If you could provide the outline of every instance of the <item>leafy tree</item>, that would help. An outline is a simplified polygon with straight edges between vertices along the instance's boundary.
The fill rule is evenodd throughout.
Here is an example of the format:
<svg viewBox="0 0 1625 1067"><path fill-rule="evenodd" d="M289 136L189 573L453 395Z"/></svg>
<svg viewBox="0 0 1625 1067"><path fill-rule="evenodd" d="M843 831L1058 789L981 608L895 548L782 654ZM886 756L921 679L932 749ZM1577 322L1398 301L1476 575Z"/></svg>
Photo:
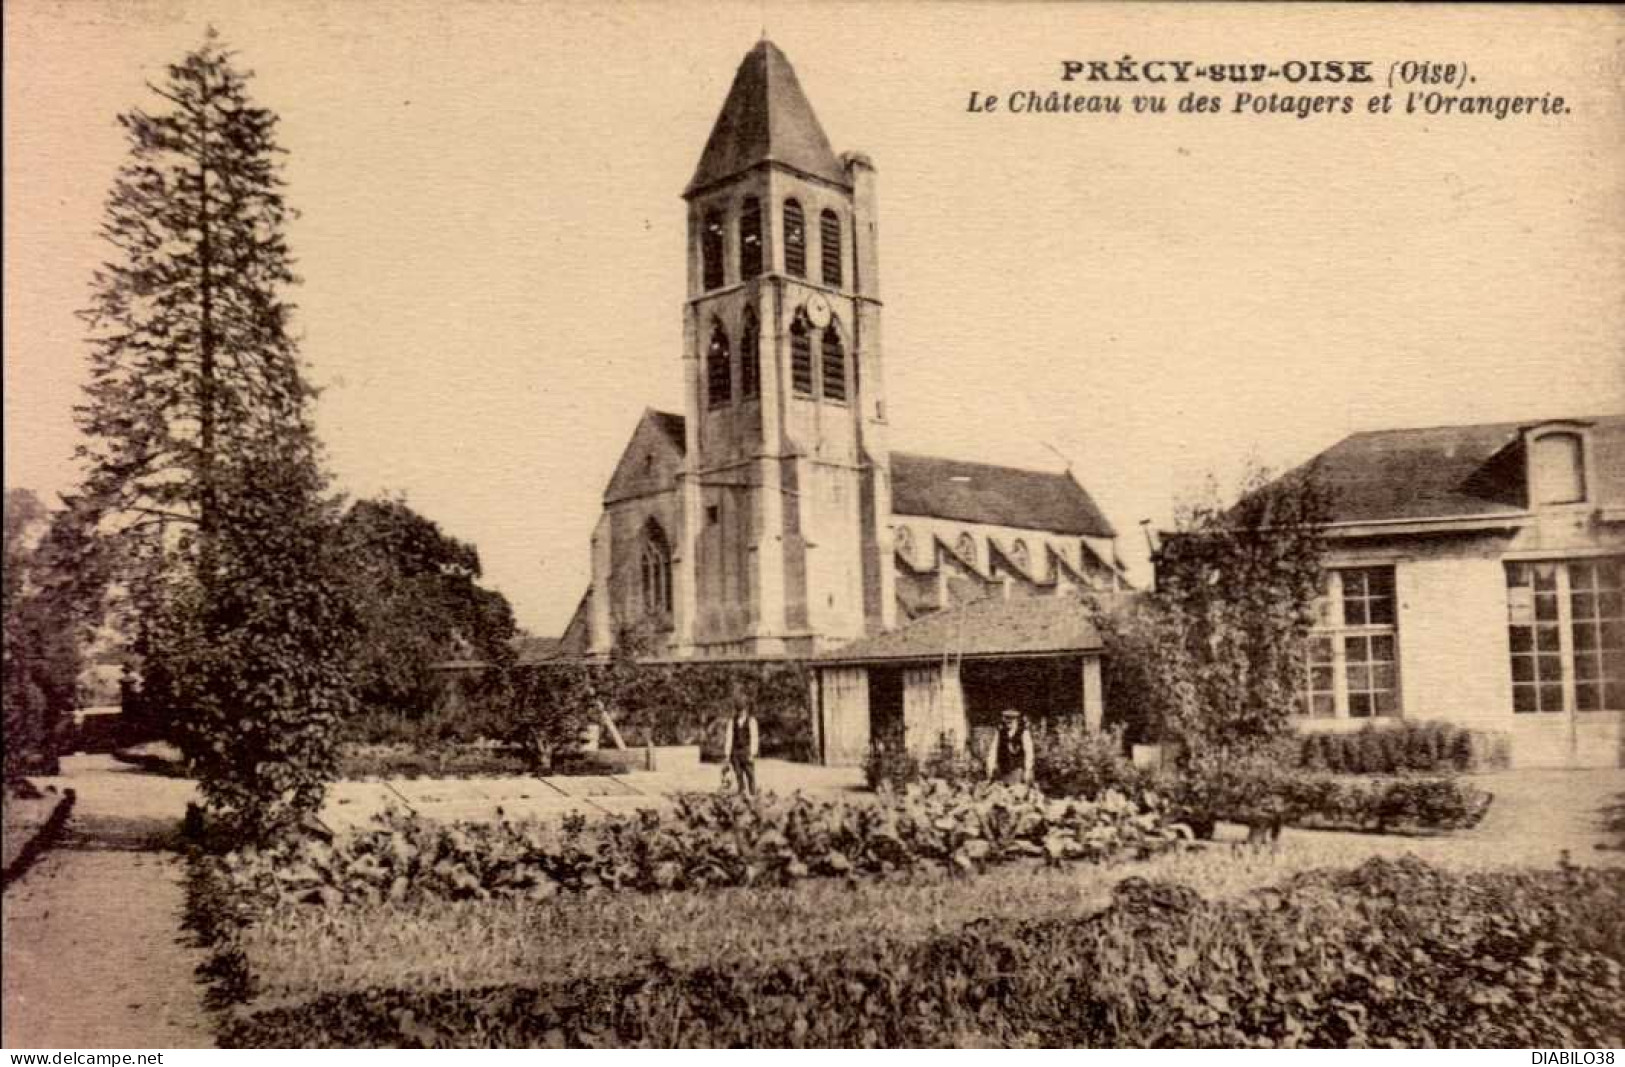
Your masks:
<svg viewBox="0 0 1625 1067"><path fill-rule="evenodd" d="M480 587L481 565L476 547L447 536L435 522L418 514L400 500L380 499L357 501L344 516L343 530L360 596L363 628L356 669L357 696L364 707L421 713L431 712L436 693L432 664L449 659L470 658L501 666L512 659L511 637L516 633L512 609L503 594Z"/></svg>
<svg viewBox="0 0 1625 1067"><path fill-rule="evenodd" d="M215 545L216 576L209 591L194 580L166 602L177 608L166 619L166 661L185 715L178 722L180 742L198 776L205 801L230 838L258 840L289 827L320 807L325 786L335 773L337 741L342 720L353 707L350 670L360 624L346 554L334 534L336 505L322 498L322 474L309 456L256 453L222 468L218 534Z"/></svg>
<svg viewBox="0 0 1625 1067"><path fill-rule="evenodd" d="M485 704L506 710L504 740L523 751L544 771L551 770L559 757L578 748L590 726L600 721L605 695L602 665L578 662L538 665L512 665L486 673L478 699Z"/></svg>
<svg viewBox="0 0 1625 1067"><path fill-rule="evenodd" d="M66 718L77 705L79 675L90 633L98 619L106 581L105 560L85 542L83 529L65 511L51 515L31 490L6 490L4 513L4 644L5 772L8 777L22 773L54 773Z"/></svg>
<svg viewBox="0 0 1625 1067"><path fill-rule="evenodd" d="M292 213L284 202L276 115L249 100L247 78L211 30L203 45L169 68L163 83L152 85L156 110L135 109L119 117L131 149L107 200L102 234L115 253L96 274L86 320L91 328L91 379L76 417L88 443L79 451L85 470L80 517L116 549L123 606L132 614L145 703L173 708L188 761L201 774L204 797L241 835L266 835L315 807L331 762L328 720L347 698L349 588L333 560L337 518L322 500L326 488L310 416L311 389L290 334L286 291L296 280L283 230Z"/></svg>
<svg viewBox="0 0 1625 1067"><path fill-rule="evenodd" d="M1314 622L1314 603L1320 592L1329 496L1311 467L1273 481L1264 469L1249 471L1238 502L1225 507L1211 488L1205 499L1180 509L1175 530L1164 537L1155 558L1156 588L1128 610L1101 613L1100 624L1107 642L1109 699L1134 707L1151 733L1182 742L1190 750L1258 746L1287 731L1305 673L1308 634Z"/></svg>

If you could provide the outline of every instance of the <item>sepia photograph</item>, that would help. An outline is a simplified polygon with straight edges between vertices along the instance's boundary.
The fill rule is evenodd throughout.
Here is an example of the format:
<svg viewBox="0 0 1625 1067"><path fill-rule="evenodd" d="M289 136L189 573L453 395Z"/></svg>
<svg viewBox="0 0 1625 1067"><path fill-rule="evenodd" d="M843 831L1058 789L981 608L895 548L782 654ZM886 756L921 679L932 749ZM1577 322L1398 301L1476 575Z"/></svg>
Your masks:
<svg viewBox="0 0 1625 1067"><path fill-rule="evenodd" d="M3 1041L13 1064L186 1065L189 1049L1298 1049L1504 1049L1535 1066L1605 1067L1625 1045L1625 7L1612 5L929 2L925 0L4 0L4 740Z"/></svg>

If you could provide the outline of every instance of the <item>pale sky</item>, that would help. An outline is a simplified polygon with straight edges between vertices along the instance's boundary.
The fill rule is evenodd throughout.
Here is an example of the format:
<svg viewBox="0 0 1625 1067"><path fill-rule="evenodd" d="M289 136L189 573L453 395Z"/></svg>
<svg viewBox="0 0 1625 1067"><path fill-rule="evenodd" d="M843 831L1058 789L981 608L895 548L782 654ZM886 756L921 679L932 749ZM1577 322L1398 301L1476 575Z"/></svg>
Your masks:
<svg viewBox="0 0 1625 1067"><path fill-rule="evenodd" d="M1120 531L1124 553L1145 577L1139 519L1167 522L1173 501L1212 471L1230 480L1246 456L1288 467L1358 429L1625 412L1625 9L1593 8L1094 6L990 4L524 4L494 1L5 2L5 483L53 495L74 485L72 408L87 374L78 309L103 248L95 236L103 198L126 149L114 115L151 99L142 87L216 26L257 76L253 96L281 115L298 264L301 350L323 388L317 419L339 487L357 496L392 491L480 551L488 578L535 633L559 633L590 578L588 542L603 488L642 408L679 410L685 216L680 198L739 61L764 29L788 55L836 151L864 150L878 165L888 404L894 448L1055 469L1062 453ZM969 93L1089 88L1058 81L1062 60L1124 57L1210 60L1371 59L1383 80L1395 59L1466 60L1480 92L1564 95L1570 114L1538 118L967 114Z"/></svg>

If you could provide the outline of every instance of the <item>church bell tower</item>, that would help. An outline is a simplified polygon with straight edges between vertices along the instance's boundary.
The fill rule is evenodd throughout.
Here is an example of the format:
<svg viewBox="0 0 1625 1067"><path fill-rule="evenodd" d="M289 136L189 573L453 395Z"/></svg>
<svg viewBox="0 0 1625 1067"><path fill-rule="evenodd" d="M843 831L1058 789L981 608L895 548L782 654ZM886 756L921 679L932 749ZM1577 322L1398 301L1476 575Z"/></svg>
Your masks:
<svg viewBox="0 0 1625 1067"><path fill-rule="evenodd" d="M674 556L673 640L679 654L701 657L806 655L894 625L895 591L889 528L891 495L883 381L874 167L861 153L836 157L784 53L764 38L743 59L684 196L688 217L688 287L684 310L685 458L679 481L683 534Z"/></svg>

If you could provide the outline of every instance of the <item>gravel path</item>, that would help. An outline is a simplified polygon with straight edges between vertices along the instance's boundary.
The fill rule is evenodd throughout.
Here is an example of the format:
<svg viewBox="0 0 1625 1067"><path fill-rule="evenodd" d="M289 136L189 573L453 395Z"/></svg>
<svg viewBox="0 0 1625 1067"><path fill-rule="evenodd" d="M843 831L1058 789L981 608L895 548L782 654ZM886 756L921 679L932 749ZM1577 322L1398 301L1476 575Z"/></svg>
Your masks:
<svg viewBox="0 0 1625 1067"><path fill-rule="evenodd" d="M79 791L80 801L62 842L5 893L3 911L3 1016L0 1021L5 1048L72 1049L113 1048L206 1048L215 1045L193 972L203 957L182 932L183 868L167 841L184 809L185 793L143 782L116 780L112 785L70 772L67 780Z"/></svg>

